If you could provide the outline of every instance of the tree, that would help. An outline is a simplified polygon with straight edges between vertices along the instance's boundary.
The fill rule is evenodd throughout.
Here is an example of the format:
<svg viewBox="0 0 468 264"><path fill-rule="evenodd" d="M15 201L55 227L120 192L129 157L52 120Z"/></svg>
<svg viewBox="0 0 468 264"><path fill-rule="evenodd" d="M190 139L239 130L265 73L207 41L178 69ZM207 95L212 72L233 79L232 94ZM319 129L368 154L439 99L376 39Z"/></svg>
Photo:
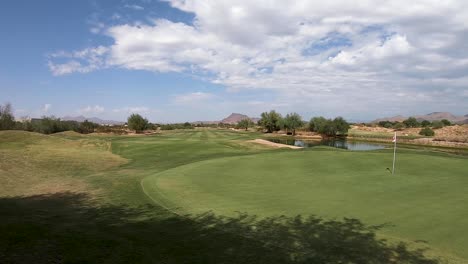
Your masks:
<svg viewBox="0 0 468 264"><path fill-rule="evenodd" d="M431 124L431 122L427 120L424 120L421 122L421 126L424 127L429 127Z"/></svg>
<svg viewBox="0 0 468 264"><path fill-rule="evenodd" d="M148 120L142 117L141 115L137 114L133 114L129 116L127 120L128 126L130 129L135 130L136 133L138 133L146 129L148 125Z"/></svg>
<svg viewBox="0 0 468 264"><path fill-rule="evenodd" d="M84 134L86 134L94 132L95 128L97 128L99 125L95 123L91 122L87 120L83 121L85 122L80 123L78 128L77 131L78 132Z"/></svg>
<svg viewBox="0 0 468 264"><path fill-rule="evenodd" d="M284 128L288 130L292 130L292 134L294 137L297 128L302 127L304 123L302 120L302 118L299 114L295 113L289 113L291 114L287 114L282 123L283 123Z"/></svg>
<svg viewBox="0 0 468 264"><path fill-rule="evenodd" d="M309 130L313 132L318 132L323 129L327 121L328 120L321 116L319 117L314 117L310 120L309 125Z"/></svg>
<svg viewBox="0 0 468 264"><path fill-rule="evenodd" d="M452 125L450 121L446 119L442 119L441 121L444 125L445 126L451 126Z"/></svg>
<svg viewBox="0 0 468 264"><path fill-rule="evenodd" d="M410 128L419 127L420 125L416 118L412 117L409 117L409 118L403 121L403 123L404 123L406 127Z"/></svg>
<svg viewBox="0 0 468 264"><path fill-rule="evenodd" d="M427 136L434 136L435 134L435 133L432 129L428 127L425 127L421 129L419 133L420 135Z"/></svg>
<svg viewBox="0 0 468 264"><path fill-rule="evenodd" d="M261 118L259 122L261 126L265 128L267 131L267 133L271 133L274 131L278 131L280 128L280 121L282 118L280 114L273 110L269 111L271 112L264 112L261 114Z"/></svg>
<svg viewBox="0 0 468 264"><path fill-rule="evenodd" d="M12 108L10 103L6 103L4 106L0 105L0 130L10 130L15 128L15 124Z"/></svg>
<svg viewBox="0 0 468 264"><path fill-rule="evenodd" d="M393 126L393 128L400 131L401 130L405 128L405 125L404 124L400 122L396 122Z"/></svg>
<svg viewBox="0 0 468 264"><path fill-rule="evenodd" d="M333 121L334 125L335 124L337 131L338 134L343 135L347 134L348 131L350 127L349 123L343 118L341 117L336 117Z"/></svg>
<svg viewBox="0 0 468 264"><path fill-rule="evenodd" d="M432 122L432 126L434 129L438 129L444 127L444 123L441 121L440 121L436 120L438 121L434 121Z"/></svg>
<svg viewBox="0 0 468 264"><path fill-rule="evenodd" d="M312 118L309 124L309 129L312 131L317 132L323 136L334 137L347 134L348 131L350 126L348 122L343 118L341 117L337 117L333 120L329 119L325 119L324 117L315 117L313 118Z"/></svg>
<svg viewBox="0 0 468 264"><path fill-rule="evenodd" d="M251 128L254 124L251 119L247 118L245 118L238 122L237 126L240 128L242 128L246 130L247 131L250 126Z"/></svg>
<svg viewBox="0 0 468 264"><path fill-rule="evenodd" d="M379 126L387 128L391 128L393 125L394 124L390 121L380 121L378 124Z"/></svg>

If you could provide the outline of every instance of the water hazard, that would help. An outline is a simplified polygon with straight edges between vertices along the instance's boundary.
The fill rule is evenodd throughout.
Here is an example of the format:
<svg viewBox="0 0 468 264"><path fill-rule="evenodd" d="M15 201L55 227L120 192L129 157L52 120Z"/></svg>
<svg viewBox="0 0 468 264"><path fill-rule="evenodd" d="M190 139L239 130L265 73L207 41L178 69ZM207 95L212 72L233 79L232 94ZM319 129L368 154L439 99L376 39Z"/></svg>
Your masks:
<svg viewBox="0 0 468 264"><path fill-rule="evenodd" d="M313 141L309 141L293 139L283 139L275 138L266 140L276 143L284 144L302 147L307 148L319 146L328 146L342 149L346 149L354 151L365 151L383 149L387 146L382 144L370 142L352 141L341 139L329 140Z"/></svg>

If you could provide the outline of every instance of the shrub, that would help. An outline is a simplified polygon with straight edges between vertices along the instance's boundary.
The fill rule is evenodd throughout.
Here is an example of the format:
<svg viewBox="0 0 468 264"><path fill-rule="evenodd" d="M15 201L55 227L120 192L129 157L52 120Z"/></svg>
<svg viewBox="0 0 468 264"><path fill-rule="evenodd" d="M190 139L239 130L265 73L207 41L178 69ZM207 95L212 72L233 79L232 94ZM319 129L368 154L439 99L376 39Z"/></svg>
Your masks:
<svg viewBox="0 0 468 264"><path fill-rule="evenodd" d="M434 136L435 134L435 133L431 128L427 127L423 128L422 128L419 133L420 135L427 136Z"/></svg>
<svg viewBox="0 0 468 264"><path fill-rule="evenodd" d="M434 129L438 129L444 127L444 123L441 121L433 121L432 124L432 126Z"/></svg>
<svg viewBox="0 0 468 264"><path fill-rule="evenodd" d="M420 125L416 118L412 117L409 117L409 118L403 121L403 122L405 125L405 126L410 128L419 127Z"/></svg>
<svg viewBox="0 0 468 264"><path fill-rule="evenodd" d="M137 114L133 114L129 116L127 121L128 123L128 127L138 133L148 128L148 120L142 117L141 115Z"/></svg>
<svg viewBox="0 0 468 264"><path fill-rule="evenodd" d="M393 126L394 129L399 131L404 129L405 127L405 125L404 124L400 122L396 122Z"/></svg>
<svg viewBox="0 0 468 264"><path fill-rule="evenodd" d="M423 120L421 123L422 128L423 127L427 127L431 126L431 122L427 120Z"/></svg>

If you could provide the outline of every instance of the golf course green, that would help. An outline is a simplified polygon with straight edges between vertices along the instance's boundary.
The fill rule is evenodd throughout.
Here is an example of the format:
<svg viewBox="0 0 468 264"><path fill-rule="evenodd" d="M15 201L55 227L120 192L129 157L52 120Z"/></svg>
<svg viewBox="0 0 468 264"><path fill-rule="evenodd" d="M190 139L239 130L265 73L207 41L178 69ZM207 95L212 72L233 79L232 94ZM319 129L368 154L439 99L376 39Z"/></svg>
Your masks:
<svg viewBox="0 0 468 264"><path fill-rule="evenodd" d="M389 223L389 227L384 229L383 235L404 240L423 240L445 252L458 254L464 257L468 257L465 250L468 245L468 212L466 208L468 201L467 188L468 190L467 159L406 151L398 154L397 172L394 176L386 169L392 161L392 153L388 151L362 152L341 151L334 149L320 149L313 151L304 151L258 154L240 157L221 158L191 164L172 169L144 179L143 186L147 194L155 200L178 212L197 213L212 210L216 213L226 215L234 214L238 211L252 213L264 216L277 215L303 215L314 214L330 218L356 218L371 224Z"/></svg>
<svg viewBox="0 0 468 264"><path fill-rule="evenodd" d="M386 169L392 165L392 149L358 152L322 147L295 150L273 148L248 141L263 137L262 133L209 129L171 131L149 136L82 135L69 132L48 135L19 131L0 131L0 258L12 263L88 262L117 263L395 263L436 263L422 258L417 248L427 248L426 256L453 263L468 263L468 217L468 159L464 156L414 149L398 149L395 176ZM390 247L401 242L407 243L408 247L400 246ZM365 227L385 225L375 229ZM300 220L297 215L310 220ZM372 235L375 230L378 238Z"/></svg>

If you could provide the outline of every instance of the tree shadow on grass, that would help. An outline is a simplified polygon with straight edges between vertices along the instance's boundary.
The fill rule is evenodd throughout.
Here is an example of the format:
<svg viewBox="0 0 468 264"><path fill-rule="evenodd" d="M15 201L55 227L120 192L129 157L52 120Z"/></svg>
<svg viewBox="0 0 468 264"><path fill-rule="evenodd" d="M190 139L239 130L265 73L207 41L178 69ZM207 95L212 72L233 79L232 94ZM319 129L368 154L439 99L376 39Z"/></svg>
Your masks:
<svg viewBox="0 0 468 264"><path fill-rule="evenodd" d="M112 205L100 206L93 205L85 194L59 193L51 195L0 198L0 263L361 263L365 264L402 263L433 264L439 261L425 258L421 250L410 250L405 244L389 245L386 241L376 238L375 232L381 227L364 225L357 219L345 219L341 221L328 221L315 216L306 217L275 217L260 219L252 215L242 214L236 217L222 217L209 213L189 217L169 216L158 206L147 206L136 208Z"/></svg>

